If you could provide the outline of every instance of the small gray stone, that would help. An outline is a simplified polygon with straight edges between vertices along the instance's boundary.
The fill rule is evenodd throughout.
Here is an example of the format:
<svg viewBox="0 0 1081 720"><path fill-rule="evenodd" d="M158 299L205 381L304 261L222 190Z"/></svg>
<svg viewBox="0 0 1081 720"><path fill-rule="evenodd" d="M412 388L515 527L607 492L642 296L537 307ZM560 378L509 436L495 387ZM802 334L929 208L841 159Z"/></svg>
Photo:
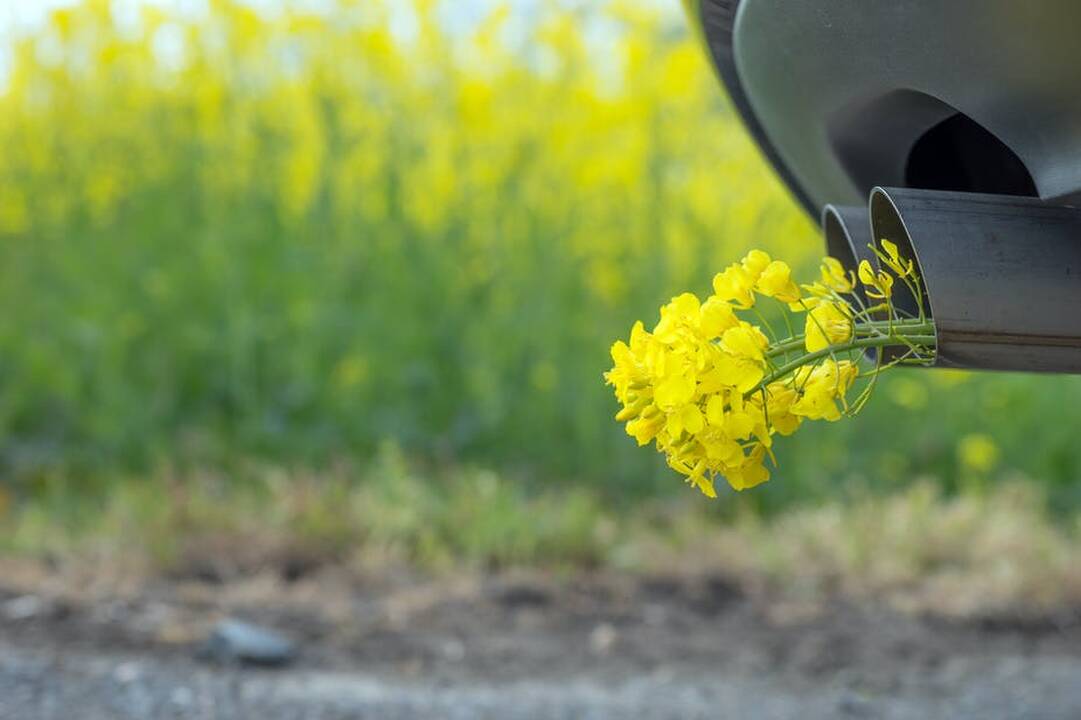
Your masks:
<svg viewBox="0 0 1081 720"><path fill-rule="evenodd" d="M29 594L17 597L7 601L3 604L2 609L3 614L8 620L19 621L31 619L38 615L43 614L48 608L48 603L43 599L36 595Z"/></svg>
<svg viewBox="0 0 1081 720"><path fill-rule="evenodd" d="M843 691L838 698L838 710L845 716L857 718L869 718L875 715L875 706L869 699L861 695L848 691Z"/></svg>
<svg viewBox="0 0 1081 720"><path fill-rule="evenodd" d="M123 662L113 669L113 676L116 681L125 685L133 683L140 679L143 670L137 662Z"/></svg>
<svg viewBox="0 0 1081 720"><path fill-rule="evenodd" d="M200 654L203 658L220 662L231 662L270 666L284 665L293 661L296 656L296 645L276 631L234 619L226 619L217 624L210 634Z"/></svg>

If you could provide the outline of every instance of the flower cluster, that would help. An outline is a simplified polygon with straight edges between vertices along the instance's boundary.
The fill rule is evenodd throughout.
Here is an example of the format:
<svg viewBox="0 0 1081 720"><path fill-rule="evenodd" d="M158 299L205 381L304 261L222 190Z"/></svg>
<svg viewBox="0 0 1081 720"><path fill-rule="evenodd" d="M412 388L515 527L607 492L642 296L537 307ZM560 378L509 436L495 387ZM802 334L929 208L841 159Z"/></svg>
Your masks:
<svg viewBox="0 0 1081 720"><path fill-rule="evenodd" d="M912 262L900 258L897 247L885 240L874 250L884 269L875 269L866 260L857 270L863 296L880 302L868 307L857 291L857 273L846 272L838 260L826 257L816 282L797 285L788 264L756 249L714 277L713 294L703 301L690 292L677 296L661 309L659 323L649 332L640 321L633 326L629 342L617 341L612 348L614 368L605 375L623 409L616 416L641 446L654 441L671 466L707 496L716 497L715 478L722 475L736 491L753 487L770 479L767 458L776 464L772 451L774 435L789 436L810 420L835 421L860 410L881 370L902 362L928 363L934 356L934 326L924 315L921 287ZM760 306L761 297L778 301L788 336L775 335ZM879 351L874 369L860 373L859 359L868 348L902 348L888 365ZM892 303L894 279L901 281L916 300L917 314L907 313ZM863 392L850 403L848 393L860 378L870 379ZM802 335L794 332L793 315L803 313Z"/></svg>

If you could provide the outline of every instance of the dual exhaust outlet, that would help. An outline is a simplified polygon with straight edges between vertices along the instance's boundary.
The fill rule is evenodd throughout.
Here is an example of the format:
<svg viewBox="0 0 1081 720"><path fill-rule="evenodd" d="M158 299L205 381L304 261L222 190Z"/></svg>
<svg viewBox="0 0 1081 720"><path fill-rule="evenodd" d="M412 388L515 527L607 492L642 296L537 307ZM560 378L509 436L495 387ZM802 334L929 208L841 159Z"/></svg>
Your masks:
<svg viewBox="0 0 1081 720"><path fill-rule="evenodd" d="M853 271L863 259L878 265L869 245L884 238L896 244L904 257L915 259L929 311L936 327L938 367L1036 372L1081 373L1081 209L1050 204L1035 198L896 188L873 188L868 207L826 205L821 219L828 253ZM915 301L895 288L895 301L902 306Z"/></svg>

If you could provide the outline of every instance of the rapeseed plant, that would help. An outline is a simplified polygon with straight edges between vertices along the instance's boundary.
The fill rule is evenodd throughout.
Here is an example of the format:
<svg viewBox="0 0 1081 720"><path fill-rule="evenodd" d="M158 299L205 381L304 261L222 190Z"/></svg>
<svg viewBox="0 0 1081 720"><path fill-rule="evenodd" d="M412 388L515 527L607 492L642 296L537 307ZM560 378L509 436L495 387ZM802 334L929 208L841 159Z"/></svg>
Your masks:
<svg viewBox="0 0 1081 720"><path fill-rule="evenodd" d="M837 259L825 257L819 281L797 286L788 264L756 249L714 277L713 294L703 302L691 292L678 295L660 310L660 322L648 333L640 321L632 328L629 344L619 340L611 347L615 366L605 376L623 407L616 416L641 446L654 442L669 464L705 495L716 498L715 478L722 475L735 491L754 487L770 479L767 458L776 463L772 449L774 435L792 435L807 420L835 421L856 414L864 406L881 371L900 364L930 364L935 358L935 328L924 309L923 292L913 261L901 258L895 244L882 239L880 248L871 247L883 267L875 270L865 259L856 272L846 272ZM775 333L757 306L762 297L782 304L787 334ZM909 312L893 301L894 280L902 282L916 302L916 313ZM876 349L874 368L860 372L860 355ZM802 334L795 334L792 315L805 314ZM855 400L849 403L848 392L861 380L867 381ZM858 291L857 274L865 297L880 302L869 306Z"/></svg>

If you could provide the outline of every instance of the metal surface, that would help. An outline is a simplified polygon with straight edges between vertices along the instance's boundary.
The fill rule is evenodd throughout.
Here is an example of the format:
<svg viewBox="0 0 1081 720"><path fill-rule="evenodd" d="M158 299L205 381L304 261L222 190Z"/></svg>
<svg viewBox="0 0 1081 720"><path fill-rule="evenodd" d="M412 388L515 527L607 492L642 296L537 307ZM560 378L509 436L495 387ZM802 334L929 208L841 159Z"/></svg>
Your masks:
<svg viewBox="0 0 1081 720"><path fill-rule="evenodd" d="M1076 0L815 0L809 3L774 0L696 0L701 24L715 64L751 133L812 215L829 202L850 205L861 203L874 185L1037 195L1045 199L1081 198L1081 42L1081 3Z"/></svg>
<svg viewBox="0 0 1081 720"><path fill-rule="evenodd" d="M823 210L821 224L828 255L839 260L846 270L853 273L857 272L860 261L866 260L872 263L877 262L870 248L872 236L868 210L864 207L827 205ZM866 307L869 303L862 285L857 282L855 290ZM864 353L873 360L877 354L875 349L868 349Z"/></svg>
<svg viewBox="0 0 1081 720"><path fill-rule="evenodd" d="M809 213L820 209L828 251L850 269L872 256L866 246L872 238L889 238L919 260L938 332L939 366L1081 373L1081 211L1066 206L1081 201L1081 44L1075 39L1081 26L1081 4L1075 0L950 0L819 0L797 3L780 0L685 0L700 26L717 70L752 136ZM914 307L897 285L897 303ZM869 213L863 201L873 189Z"/></svg>
<svg viewBox="0 0 1081 720"><path fill-rule="evenodd" d="M869 213L865 207L851 206L838 206L830 204L825 207L822 214L822 228L828 254L838 259L848 270L856 271L860 261L865 259L874 262L874 256L869 247L872 239Z"/></svg>
<svg viewBox="0 0 1081 720"><path fill-rule="evenodd" d="M870 213L873 237L891 240L908 256L917 259L937 330L939 366L984 369L1080 373L1081 365L1081 210L1050 204L1032 198L877 187L871 192ZM901 303L906 300L897 283L894 288Z"/></svg>
<svg viewBox="0 0 1081 720"><path fill-rule="evenodd" d="M705 42L714 66L726 88L731 102L743 121L745 127L795 198L809 213L814 214L818 208L799 185L774 148L751 108L742 87L736 68L733 50L733 29L737 13L742 0L686 0L689 15L697 25Z"/></svg>
<svg viewBox="0 0 1081 720"><path fill-rule="evenodd" d="M847 271L857 272L860 261L867 260L873 264L877 262L870 248L872 240L870 220L868 210L864 207L827 205L823 210L821 224L828 254L840 261ZM862 300L866 303L867 299L860 284L856 286Z"/></svg>

